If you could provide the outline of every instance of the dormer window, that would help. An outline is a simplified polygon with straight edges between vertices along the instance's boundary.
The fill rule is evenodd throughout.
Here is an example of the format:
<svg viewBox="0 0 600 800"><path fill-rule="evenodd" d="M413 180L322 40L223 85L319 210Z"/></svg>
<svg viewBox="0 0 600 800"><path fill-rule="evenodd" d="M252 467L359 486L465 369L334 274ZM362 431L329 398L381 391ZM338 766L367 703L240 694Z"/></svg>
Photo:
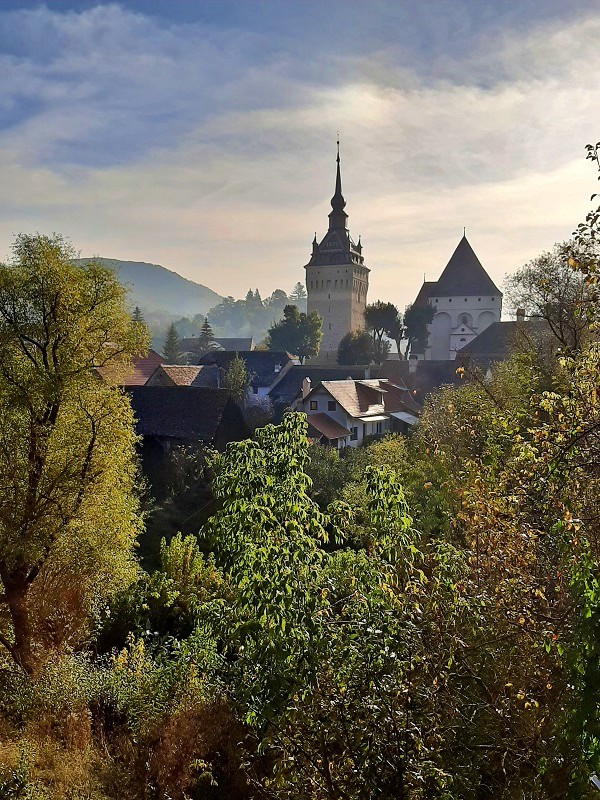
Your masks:
<svg viewBox="0 0 600 800"><path fill-rule="evenodd" d="M281 370L282 369L281 364L276 364L274 367L274 371L275 373L279 373Z"/></svg>

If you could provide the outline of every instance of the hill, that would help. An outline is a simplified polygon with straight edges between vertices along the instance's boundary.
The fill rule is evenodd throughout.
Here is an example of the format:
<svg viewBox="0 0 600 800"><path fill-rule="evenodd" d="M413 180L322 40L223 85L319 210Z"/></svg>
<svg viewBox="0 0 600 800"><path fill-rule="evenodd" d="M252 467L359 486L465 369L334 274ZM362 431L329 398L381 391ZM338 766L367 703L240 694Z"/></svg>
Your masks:
<svg viewBox="0 0 600 800"><path fill-rule="evenodd" d="M102 258L95 258L100 263L115 270L120 281L130 289L129 300L131 305L140 307L144 313L152 311L163 311L179 317L197 314L204 314L223 299L220 295L203 285L184 278L175 272L159 265L141 262ZM91 260L87 258L78 260L84 262Z"/></svg>

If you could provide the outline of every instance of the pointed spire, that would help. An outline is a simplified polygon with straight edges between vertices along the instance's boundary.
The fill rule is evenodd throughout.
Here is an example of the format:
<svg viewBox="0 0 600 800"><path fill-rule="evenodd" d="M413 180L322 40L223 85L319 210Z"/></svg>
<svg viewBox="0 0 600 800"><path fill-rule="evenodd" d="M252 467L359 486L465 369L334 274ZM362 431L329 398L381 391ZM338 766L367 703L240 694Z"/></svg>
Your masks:
<svg viewBox="0 0 600 800"><path fill-rule="evenodd" d="M313 238L312 247L312 253L314 254L318 249L317 235L315 230L314 240Z"/></svg>
<svg viewBox="0 0 600 800"><path fill-rule="evenodd" d="M362 248L361 237L359 234L358 244L357 242L356 249L359 254L363 253L362 252Z"/></svg>
<svg viewBox="0 0 600 800"><path fill-rule="evenodd" d="M346 229L346 224L348 216L344 210L346 203L342 193L340 161L339 144L339 138L337 141L337 156L336 160L337 164L335 190L334 195L331 200L332 211L329 215L329 230L339 228Z"/></svg>

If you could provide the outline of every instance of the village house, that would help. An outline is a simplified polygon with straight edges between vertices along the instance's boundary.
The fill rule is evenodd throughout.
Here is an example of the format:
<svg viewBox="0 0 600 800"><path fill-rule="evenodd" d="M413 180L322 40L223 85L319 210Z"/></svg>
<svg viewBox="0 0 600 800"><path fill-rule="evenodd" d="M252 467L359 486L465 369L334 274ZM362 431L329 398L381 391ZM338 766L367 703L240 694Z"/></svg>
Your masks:
<svg viewBox="0 0 600 800"><path fill-rule="evenodd" d="M294 409L305 412L309 426L309 437L341 449L347 446L356 447L369 438L394 432L407 433L418 421L419 408L406 387L393 384L386 380L376 379L320 381L313 389L310 378L305 378L301 394L293 405Z"/></svg>
<svg viewBox="0 0 600 800"><path fill-rule="evenodd" d="M232 441L239 441L249 437L250 432L245 422L242 412L228 390L187 386L145 386L130 387L127 391L135 417L135 431L141 438L139 449L143 471L154 489L161 487L171 452L181 446L200 448L207 445L221 451Z"/></svg>

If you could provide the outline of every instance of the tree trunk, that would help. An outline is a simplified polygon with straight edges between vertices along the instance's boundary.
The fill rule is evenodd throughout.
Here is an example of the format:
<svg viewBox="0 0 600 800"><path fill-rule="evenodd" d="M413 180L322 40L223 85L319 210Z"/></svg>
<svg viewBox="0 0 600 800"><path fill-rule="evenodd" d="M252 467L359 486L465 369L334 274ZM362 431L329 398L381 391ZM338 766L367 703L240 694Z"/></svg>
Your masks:
<svg viewBox="0 0 600 800"><path fill-rule="evenodd" d="M33 650L33 636L28 596L31 587L24 572L8 576L2 569L2 580L4 587L4 593L13 627L14 637L14 643L11 649L12 656L16 663L20 665L23 670L29 674L33 673L36 665Z"/></svg>

